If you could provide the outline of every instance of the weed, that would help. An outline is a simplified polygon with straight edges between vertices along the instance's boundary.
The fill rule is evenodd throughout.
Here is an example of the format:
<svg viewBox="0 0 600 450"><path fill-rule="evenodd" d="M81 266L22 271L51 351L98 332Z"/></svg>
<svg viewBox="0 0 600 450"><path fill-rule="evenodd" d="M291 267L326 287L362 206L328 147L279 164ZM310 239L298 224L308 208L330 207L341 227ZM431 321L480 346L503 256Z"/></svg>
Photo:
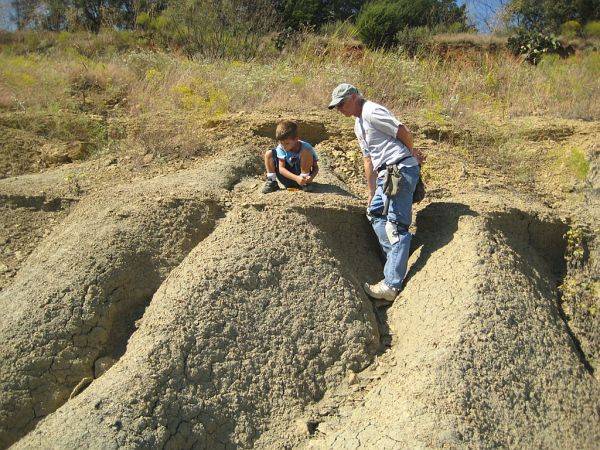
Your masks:
<svg viewBox="0 0 600 450"><path fill-rule="evenodd" d="M585 180L589 171L589 163L585 155L584 151L578 148L571 148L568 154L566 161L567 166L574 174L577 179L581 180Z"/></svg>
<svg viewBox="0 0 600 450"><path fill-rule="evenodd" d="M584 226L580 224L573 224L565 235L566 245L565 260L567 264L568 272L559 288L561 295L561 302L563 309L569 318L576 321L579 325L587 323L595 324L600 307L600 298L598 274L594 272L586 262L588 258L588 244L590 240L590 231Z"/></svg>
<svg viewBox="0 0 600 450"><path fill-rule="evenodd" d="M221 115L228 111L229 97L221 90L200 78L194 78L185 84L180 84L173 87L172 91L178 96L181 107L188 110L195 110L208 115Z"/></svg>

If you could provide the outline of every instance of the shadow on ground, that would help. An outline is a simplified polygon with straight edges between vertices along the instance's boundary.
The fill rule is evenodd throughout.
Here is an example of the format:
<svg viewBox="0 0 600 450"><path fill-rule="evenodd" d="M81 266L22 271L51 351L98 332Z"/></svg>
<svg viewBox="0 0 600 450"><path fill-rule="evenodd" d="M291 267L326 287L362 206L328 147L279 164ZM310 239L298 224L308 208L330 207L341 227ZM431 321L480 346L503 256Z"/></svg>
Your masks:
<svg viewBox="0 0 600 450"><path fill-rule="evenodd" d="M417 213L416 222L417 231L413 239L411 247L411 255L420 248L420 253L417 259L410 267L404 281L404 285L423 268L432 254L450 242L458 228L459 219L463 216L477 216L478 214L470 209L467 205L461 203L443 202L430 204L422 210Z"/></svg>

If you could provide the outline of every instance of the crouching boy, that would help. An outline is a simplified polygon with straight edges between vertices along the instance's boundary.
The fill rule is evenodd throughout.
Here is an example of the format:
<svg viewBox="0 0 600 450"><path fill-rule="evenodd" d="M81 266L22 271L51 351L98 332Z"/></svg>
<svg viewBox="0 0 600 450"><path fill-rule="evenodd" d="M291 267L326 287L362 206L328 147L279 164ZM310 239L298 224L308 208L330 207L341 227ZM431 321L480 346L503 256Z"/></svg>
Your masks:
<svg viewBox="0 0 600 450"><path fill-rule="evenodd" d="M275 137L279 144L275 149L267 151L264 156L267 180L261 192L268 193L279 190L278 181L287 188L294 188L308 190L310 185L318 173L318 158L314 149L310 144L299 139L297 122L284 120L277 124Z"/></svg>

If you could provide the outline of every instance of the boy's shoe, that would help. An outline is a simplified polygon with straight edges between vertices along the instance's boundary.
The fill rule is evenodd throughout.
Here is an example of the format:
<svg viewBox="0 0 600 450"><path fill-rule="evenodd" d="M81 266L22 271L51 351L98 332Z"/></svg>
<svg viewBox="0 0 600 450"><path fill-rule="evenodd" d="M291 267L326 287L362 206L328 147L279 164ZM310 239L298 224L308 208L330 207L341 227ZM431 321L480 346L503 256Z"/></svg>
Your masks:
<svg viewBox="0 0 600 450"><path fill-rule="evenodd" d="M390 287L385 284L384 279L378 283L372 285L365 283L363 287L366 294L375 299L379 299L388 301L393 302L399 294L399 290L394 289Z"/></svg>
<svg viewBox="0 0 600 450"><path fill-rule="evenodd" d="M270 180L268 179L265 183L264 187L263 185L262 193L265 194L273 192L280 190L280 188L276 180Z"/></svg>
<svg viewBox="0 0 600 450"><path fill-rule="evenodd" d="M309 185L301 186L301 190L305 192L313 192L313 188L312 184L307 184Z"/></svg>

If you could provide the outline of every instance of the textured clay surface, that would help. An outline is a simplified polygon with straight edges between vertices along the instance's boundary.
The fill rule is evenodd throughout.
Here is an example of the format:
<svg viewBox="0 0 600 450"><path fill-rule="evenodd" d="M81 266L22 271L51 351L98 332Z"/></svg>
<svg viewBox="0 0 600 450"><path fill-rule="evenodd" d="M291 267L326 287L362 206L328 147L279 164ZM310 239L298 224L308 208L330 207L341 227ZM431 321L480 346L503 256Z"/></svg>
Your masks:
<svg viewBox="0 0 600 450"><path fill-rule="evenodd" d="M258 159L249 152L240 151L239 167L225 167L221 161L208 162L205 170L182 172L170 177L162 177L132 185L126 185L88 196L72 209L68 217L45 238L28 258L12 283L0 293L0 305L4 313L0 318L0 446L5 447L29 429L41 418L54 411L69 398L71 391L86 377L93 376L95 361L100 357L121 355L133 324L167 275L197 243L211 232L218 217L222 214L218 199L246 172L253 171Z"/></svg>
<svg viewBox="0 0 600 450"><path fill-rule="evenodd" d="M128 446L143 448L249 447L271 421L289 419L306 405L318 400L342 379L348 370L359 371L368 365L379 344L377 326L370 303L361 292L357 275L379 265L377 252L369 245L367 225L358 207L348 208L348 200L336 194L321 195L319 206L303 204L307 193L284 193L273 195L271 204L251 203L234 208L207 239L201 242L169 276L154 296L123 356L111 369L82 393L39 424L37 428L18 443L17 448L63 447L72 448L87 446L109 448ZM351 247L357 260L349 263L346 246Z"/></svg>
<svg viewBox="0 0 600 450"><path fill-rule="evenodd" d="M554 210L500 189L491 190L461 183L435 191L417 208L408 278L401 295L392 305L369 301L362 291L362 282L380 280L382 258L365 217L362 180L346 164L336 154L354 139L348 126L341 131L316 119L303 124L306 137L319 144L322 169L313 192L291 190L261 195L261 152L270 142L276 117L238 129L246 140L233 136L231 123L210 132L226 136L216 146L223 150L182 167L155 165L142 175L126 165L92 161L44 173L0 180L4 251L0 284L0 448L57 449L102 448L278 448L597 448L600 441L600 390L597 376L585 350L560 307L557 288L568 270L565 261L567 222ZM592 323L585 335L599 336ZM598 210L595 196L589 214Z"/></svg>

